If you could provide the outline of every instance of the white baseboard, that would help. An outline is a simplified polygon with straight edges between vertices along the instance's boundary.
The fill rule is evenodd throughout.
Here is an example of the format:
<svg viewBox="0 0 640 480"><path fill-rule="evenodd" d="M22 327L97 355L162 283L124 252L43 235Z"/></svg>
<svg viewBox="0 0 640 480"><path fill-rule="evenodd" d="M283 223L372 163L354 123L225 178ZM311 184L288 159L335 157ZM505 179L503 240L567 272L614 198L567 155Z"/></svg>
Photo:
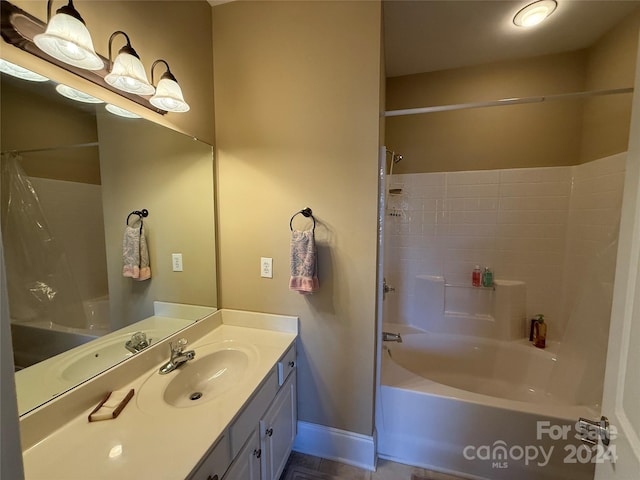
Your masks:
<svg viewBox="0 0 640 480"><path fill-rule="evenodd" d="M294 443L293 450L302 453L316 456L336 461L372 471L375 471L376 461L376 442L374 437L301 421L297 421L297 435Z"/></svg>

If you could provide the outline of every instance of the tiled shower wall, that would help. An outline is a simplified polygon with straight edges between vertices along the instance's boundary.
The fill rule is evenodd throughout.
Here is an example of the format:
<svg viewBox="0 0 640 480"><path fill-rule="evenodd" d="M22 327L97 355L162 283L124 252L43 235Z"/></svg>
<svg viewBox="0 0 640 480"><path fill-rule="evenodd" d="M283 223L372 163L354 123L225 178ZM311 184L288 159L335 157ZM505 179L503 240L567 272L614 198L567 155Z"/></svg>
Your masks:
<svg viewBox="0 0 640 480"><path fill-rule="evenodd" d="M411 319L420 314L414 308L416 274L443 275L448 283L470 283L473 266L490 267L498 279L521 280L527 283L527 317L543 312L550 323L550 334L562 335L575 298L579 296L581 281L594 256L617 236L624 179L625 154L619 154L579 166L393 175L387 178L388 192L385 222L385 278L397 291L387 295L384 305L384 320L412 324Z"/></svg>

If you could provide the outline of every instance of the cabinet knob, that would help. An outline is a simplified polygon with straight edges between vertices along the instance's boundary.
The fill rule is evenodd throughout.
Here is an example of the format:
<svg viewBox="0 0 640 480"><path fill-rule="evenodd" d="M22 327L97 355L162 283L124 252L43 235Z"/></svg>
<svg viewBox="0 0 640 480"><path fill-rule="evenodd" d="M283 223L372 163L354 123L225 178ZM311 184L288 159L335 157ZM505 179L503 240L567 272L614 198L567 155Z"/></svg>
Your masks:
<svg viewBox="0 0 640 480"><path fill-rule="evenodd" d="M295 362L293 361L289 361L288 363L288 367L289 366L293 368L295 366Z"/></svg>
<svg viewBox="0 0 640 480"><path fill-rule="evenodd" d="M259 459L261 456L261 449L256 449L253 451L253 455L257 458Z"/></svg>
<svg viewBox="0 0 640 480"><path fill-rule="evenodd" d="M270 428L265 430L265 434L269 437L271 437L273 434L273 428Z"/></svg>
<svg viewBox="0 0 640 480"><path fill-rule="evenodd" d="M219 478L217 474L213 476L209 475L208 474L207 480L219 480Z"/></svg>

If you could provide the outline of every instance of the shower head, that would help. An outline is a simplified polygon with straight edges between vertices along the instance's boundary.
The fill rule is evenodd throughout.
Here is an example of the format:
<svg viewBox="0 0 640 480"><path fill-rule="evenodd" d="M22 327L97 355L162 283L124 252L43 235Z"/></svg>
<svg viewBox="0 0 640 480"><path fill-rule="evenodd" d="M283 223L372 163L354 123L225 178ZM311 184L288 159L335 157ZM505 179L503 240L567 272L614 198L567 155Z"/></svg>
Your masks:
<svg viewBox="0 0 640 480"><path fill-rule="evenodd" d="M392 162L396 164L403 160L403 155L399 154L394 151L387 149L386 148L386 153L391 154L391 158Z"/></svg>

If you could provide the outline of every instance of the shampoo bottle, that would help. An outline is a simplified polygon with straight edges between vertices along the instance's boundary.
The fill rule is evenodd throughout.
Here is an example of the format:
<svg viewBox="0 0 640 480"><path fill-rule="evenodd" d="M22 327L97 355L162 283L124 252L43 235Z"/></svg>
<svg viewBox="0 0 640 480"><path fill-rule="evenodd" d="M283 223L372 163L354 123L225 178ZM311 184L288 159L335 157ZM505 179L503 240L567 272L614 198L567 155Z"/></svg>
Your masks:
<svg viewBox="0 0 640 480"><path fill-rule="evenodd" d="M472 286L477 287L481 286L481 277L482 273L480 267L480 265L476 265L472 273Z"/></svg>
<svg viewBox="0 0 640 480"><path fill-rule="evenodd" d="M539 314L535 317L533 337L533 342L535 347L540 348L545 348L546 344L547 325L544 321L544 315Z"/></svg>
<svg viewBox="0 0 640 480"><path fill-rule="evenodd" d="M492 287L493 285L493 274L491 270L487 267L485 267L485 268L482 275L482 286L485 287Z"/></svg>

